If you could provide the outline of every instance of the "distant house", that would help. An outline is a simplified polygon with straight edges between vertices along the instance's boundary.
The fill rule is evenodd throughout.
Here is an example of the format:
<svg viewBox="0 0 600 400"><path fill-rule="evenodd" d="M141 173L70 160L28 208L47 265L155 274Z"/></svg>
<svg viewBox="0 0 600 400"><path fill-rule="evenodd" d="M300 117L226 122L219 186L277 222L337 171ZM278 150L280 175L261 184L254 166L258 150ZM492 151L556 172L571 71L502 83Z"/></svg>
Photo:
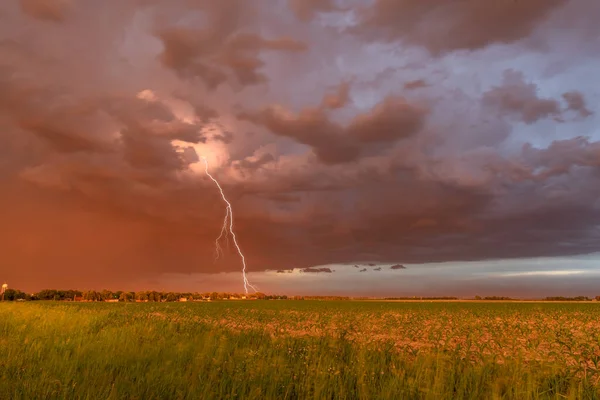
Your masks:
<svg viewBox="0 0 600 400"><path fill-rule="evenodd" d="M179 299L179 302L187 302L188 300L187 298L183 297Z"/></svg>
<svg viewBox="0 0 600 400"><path fill-rule="evenodd" d="M120 301L117 299L106 299L105 302L114 303L116 303Z"/></svg>
<svg viewBox="0 0 600 400"><path fill-rule="evenodd" d="M73 301L77 302L81 302L83 301L83 297L81 296L74 296Z"/></svg>

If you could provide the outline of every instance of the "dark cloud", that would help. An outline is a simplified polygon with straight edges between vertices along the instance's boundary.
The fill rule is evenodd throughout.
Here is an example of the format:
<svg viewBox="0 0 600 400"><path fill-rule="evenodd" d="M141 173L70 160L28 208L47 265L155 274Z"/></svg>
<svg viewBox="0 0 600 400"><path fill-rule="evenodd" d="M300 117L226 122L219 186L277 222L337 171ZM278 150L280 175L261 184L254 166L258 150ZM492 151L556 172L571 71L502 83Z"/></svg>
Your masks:
<svg viewBox="0 0 600 400"><path fill-rule="evenodd" d="M303 43L286 37L267 39L255 34L234 33L217 26L212 26L208 29L201 29L177 27L168 27L158 31L157 36L161 41L164 48L159 57L164 66L173 70L181 77L186 79L197 78L201 79L209 89L215 89L231 77L235 77L238 83L244 86L254 85L265 82L266 78L260 70L265 64L259 56L262 51L304 52L308 47Z"/></svg>
<svg viewBox="0 0 600 400"><path fill-rule="evenodd" d="M62 22L66 17L67 9L69 4L68 0L19 0L22 11L32 17L42 20L56 22Z"/></svg>
<svg viewBox="0 0 600 400"><path fill-rule="evenodd" d="M427 110L422 107L410 104L402 97L387 97L368 112L360 114L353 118L347 126L343 126L331 120L325 110L318 108L308 108L295 115L280 107L276 106L267 107L257 112L243 112L238 115L239 119L263 126L275 134L293 139L299 143L310 146L320 161L326 164L346 163L357 159L365 145L380 143L390 143L416 134L423 126Z"/></svg>
<svg viewBox="0 0 600 400"><path fill-rule="evenodd" d="M568 110L573 111L579 114L583 118L587 118L593 114L586 106L585 98L580 92L574 91L570 91L572 92L567 92L563 94L563 98L566 102L568 106Z"/></svg>
<svg viewBox="0 0 600 400"><path fill-rule="evenodd" d="M406 267L400 264L397 264L390 267L391 270L395 270L406 269Z"/></svg>
<svg viewBox="0 0 600 400"><path fill-rule="evenodd" d="M330 273L334 272L329 268L323 267L319 268L305 268L300 271L300 272L307 273Z"/></svg>
<svg viewBox="0 0 600 400"><path fill-rule="evenodd" d="M358 271L360 272L366 272L367 270L368 269L364 268L360 270Z"/></svg>
<svg viewBox="0 0 600 400"><path fill-rule="evenodd" d="M496 109L500 112L515 116L524 122L530 124L536 122L541 119L551 117L558 121L562 121L562 110L559 101L552 99L538 97L538 88L535 84L526 82L523 74L513 70L507 70L504 74L503 82L501 86L497 86L484 93L483 99L483 103L488 106ZM568 105L568 109L577 112L584 118L592 114L585 108L585 101L582 95L576 92L567 92L562 95Z"/></svg>
<svg viewBox="0 0 600 400"><path fill-rule="evenodd" d="M354 32L367 37L386 41L403 40L409 43L423 46L435 54L464 49L480 49L488 45L498 43L513 43L530 35L536 26L546 18L551 11L562 5L567 4L566 0L536 0L524 1L502 0L496 1L492 4L486 3L457 0L448 1L440 0L425 2L418 0L376 0L372 6L364 8L359 15L359 24L354 28Z"/></svg>
<svg viewBox="0 0 600 400"><path fill-rule="evenodd" d="M59 126L61 122L58 116L53 116L52 119L45 120L41 119L25 119L19 122L20 128L32 133L47 143L57 151L66 153L81 152L109 151L110 147L107 143L103 143L83 134L72 128L65 126Z"/></svg>
<svg viewBox="0 0 600 400"><path fill-rule="evenodd" d="M520 119L527 123L533 123L542 118L553 116L557 118L560 114L560 106L559 102L553 99L547 99L539 98L537 92L538 90L536 85L532 83L526 83L522 73L512 70L508 70L504 74L502 86L496 86L484 94L483 99L484 104L495 108L503 113L515 115Z"/></svg>
<svg viewBox="0 0 600 400"><path fill-rule="evenodd" d="M311 146L319 159L324 163L331 164L350 162L358 157L360 150L357 144L344 137L342 127L330 121L324 111L317 109L305 109L298 116L290 115L288 111L273 106L254 113L244 112L239 114L237 118L265 127L275 134L293 139L302 144Z"/></svg>
<svg viewBox="0 0 600 400"><path fill-rule="evenodd" d="M422 79L419 79L415 80L409 81L404 84L404 89L409 90L414 90L422 88L429 86L425 80Z"/></svg>
<svg viewBox="0 0 600 400"><path fill-rule="evenodd" d="M426 110L409 103L403 98L388 97L382 102L377 105L368 113L360 115L353 119L350 125L346 128L349 135L356 138L361 142L365 143L374 142L391 142L403 138L408 137L416 133L423 127Z"/></svg>

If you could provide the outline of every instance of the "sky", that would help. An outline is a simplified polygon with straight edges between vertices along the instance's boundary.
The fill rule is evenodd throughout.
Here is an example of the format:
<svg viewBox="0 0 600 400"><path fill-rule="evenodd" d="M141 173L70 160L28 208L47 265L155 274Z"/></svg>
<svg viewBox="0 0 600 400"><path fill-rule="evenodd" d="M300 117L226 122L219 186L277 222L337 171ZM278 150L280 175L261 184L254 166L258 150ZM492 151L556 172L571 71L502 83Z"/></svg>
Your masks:
<svg viewBox="0 0 600 400"><path fill-rule="evenodd" d="M128 0L107 2L91 0L23 0L0 3L0 280L30 291L49 287L166 289L243 291L240 258L224 241L225 256L215 261L215 240L220 233L226 209L214 184L205 174L202 156L233 206L236 234L247 261L248 277L261 291L361 295L527 295L600 294L600 202L599 68L600 4L597 0L497 0L490 2L459 0Z"/></svg>

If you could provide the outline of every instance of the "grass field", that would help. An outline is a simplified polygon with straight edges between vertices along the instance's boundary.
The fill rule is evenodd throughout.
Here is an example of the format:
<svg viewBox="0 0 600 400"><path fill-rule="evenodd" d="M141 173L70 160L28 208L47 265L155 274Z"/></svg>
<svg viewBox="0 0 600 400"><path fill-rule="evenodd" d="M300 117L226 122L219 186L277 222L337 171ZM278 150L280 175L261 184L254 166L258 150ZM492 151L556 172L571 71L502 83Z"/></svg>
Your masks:
<svg viewBox="0 0 600 400"><path fill-rule="evenodd" d="M600 304L480 303L325 302L301 301L224 301L209 303L80 303L40 302L0 304L0 398L21 399L381 399L598 399L600 393Z"/></svg>

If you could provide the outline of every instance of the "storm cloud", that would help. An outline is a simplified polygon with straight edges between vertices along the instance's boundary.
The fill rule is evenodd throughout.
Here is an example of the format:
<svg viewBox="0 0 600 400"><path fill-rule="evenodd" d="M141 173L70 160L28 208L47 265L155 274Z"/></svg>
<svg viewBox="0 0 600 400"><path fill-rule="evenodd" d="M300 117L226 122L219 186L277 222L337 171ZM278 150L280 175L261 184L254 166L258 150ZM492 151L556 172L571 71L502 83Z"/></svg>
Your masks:
<svg viewBox="0 0 600 400"><path fill-rule="evenodd" d="M251 271L298 270L329 273L323 265L418 263L525 257L552 257L600 251L600 147L597 110L600 100L593 86L600 63L597 25L591 18L598 4L587 0L499 1L493 5L461 1L404 1L186 0L125 0L111 3L24 0L0 4L0 220L0 273L19 287L122 285L163 274L239 272L240 262L230 246L221 260L214 262L214 240L220 232L226 210L199 157L204 156L233 204L237 235ZM274 274L284 280L295 274Z"/></svg>

